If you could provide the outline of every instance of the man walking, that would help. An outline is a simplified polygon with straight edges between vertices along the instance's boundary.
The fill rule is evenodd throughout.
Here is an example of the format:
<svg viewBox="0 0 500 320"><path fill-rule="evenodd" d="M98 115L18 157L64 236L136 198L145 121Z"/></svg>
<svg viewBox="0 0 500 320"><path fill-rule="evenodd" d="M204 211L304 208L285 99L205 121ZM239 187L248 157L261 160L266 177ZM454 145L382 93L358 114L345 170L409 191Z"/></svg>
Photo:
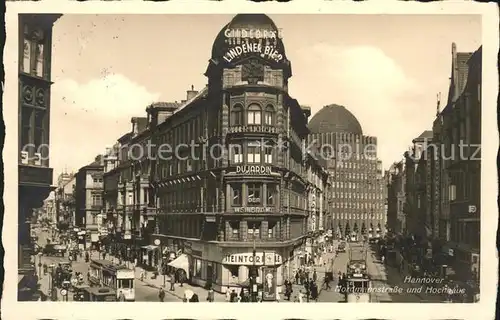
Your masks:
<svg viewBox="0 0 500 320"><path fill-rule="evenodd" d="M159 296L160 302L164 302L165 294L164 289L163 291L163 287L160 287L159 292Z"/></svg>
<svg viewBox="0 0 500 320"><path fill-rule="evenodd" d="M171 273L170 276L170 291L175 291L175 277L174 273Z"/></svg>

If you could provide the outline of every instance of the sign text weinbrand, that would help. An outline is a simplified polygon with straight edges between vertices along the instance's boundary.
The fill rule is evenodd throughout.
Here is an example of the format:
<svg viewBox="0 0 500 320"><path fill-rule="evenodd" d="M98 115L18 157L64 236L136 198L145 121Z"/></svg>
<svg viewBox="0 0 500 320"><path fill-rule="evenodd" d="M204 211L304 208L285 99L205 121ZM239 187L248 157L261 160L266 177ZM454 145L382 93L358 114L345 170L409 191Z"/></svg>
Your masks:
<svg viewBox="0 0 500 320"><path fill-rule="evenodd" d="M254 53L259 54L263 58L268 60L272 60L276 62L280 62L283 58L283 56L277 49L274 45L263 45L254 41L253 43L244 43L232 47L227 51L223 57L225 61L230 63L235 59L244 55Z"/></svg>

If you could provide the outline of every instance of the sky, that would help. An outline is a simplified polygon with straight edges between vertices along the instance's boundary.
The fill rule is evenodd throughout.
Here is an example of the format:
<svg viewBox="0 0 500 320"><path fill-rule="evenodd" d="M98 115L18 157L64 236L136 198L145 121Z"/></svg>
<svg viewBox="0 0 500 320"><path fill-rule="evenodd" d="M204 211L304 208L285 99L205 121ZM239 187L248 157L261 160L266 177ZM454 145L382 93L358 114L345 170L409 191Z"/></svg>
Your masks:
<svg viewBox="0 0 500 320"><path fill-rule="evenodd" d="M446 101L451 69L451 46L454 41L459 52L472 52L481 45L481 16L465 15L359 15L270 15L282 32L287 57L291 62L293 75L289 82L289 94L301 104L311 106L313 114L326 105L334 103L343 105L357 117L365 134L378 137L378 154L385 168L400 160L413 139L423 131L431 128L436 112L437 93L442 91L442 102ZM56 176L63 171L75 171L89 163L122 135L131 130L130 117L145 116L145 107L153 101L179 101L185 99L186 92L192 85L197 89L204 88L208 79L203 75L207 68L213 42L221 28L232 19L232 15L68 15L63 16L55 23L53 31L51 112L51 165Z"/></svg>

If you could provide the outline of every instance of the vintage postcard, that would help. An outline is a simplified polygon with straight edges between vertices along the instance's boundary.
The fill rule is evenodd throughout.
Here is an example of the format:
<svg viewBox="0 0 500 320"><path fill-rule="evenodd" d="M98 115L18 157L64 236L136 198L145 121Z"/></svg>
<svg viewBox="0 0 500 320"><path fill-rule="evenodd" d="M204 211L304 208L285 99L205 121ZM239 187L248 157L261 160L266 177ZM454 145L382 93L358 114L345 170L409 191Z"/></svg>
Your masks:
<svg viewBox="0 0 500 320"><path fill-rule="evenodd" d="M7 134L4 156L7 186L5 194L6 213L3 241L6 248L6 282L2 307L6 319L181 318L374 318L492 318L497 282L494 241L497 222L495 159L498 142L495 123L497 86L498 14L495 6L470 3L427 5L413 4L357 5L311 2L311 6L204 3L190 12L180 4L60 3L56 6L45 3L8 3L6 25L4 114ZM263 303L260 308L235 303ZM195 309L185 303L204 303Z"/></svg>

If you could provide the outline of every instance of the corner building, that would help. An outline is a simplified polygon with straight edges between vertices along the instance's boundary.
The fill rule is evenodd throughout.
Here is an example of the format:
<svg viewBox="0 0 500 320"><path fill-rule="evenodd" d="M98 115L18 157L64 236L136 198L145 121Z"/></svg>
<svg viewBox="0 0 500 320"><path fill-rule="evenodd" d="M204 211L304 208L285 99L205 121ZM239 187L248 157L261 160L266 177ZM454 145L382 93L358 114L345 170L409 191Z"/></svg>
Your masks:
<svg viewBox="0 0 500 320"><path fill-rule="evenodd" d="M290 277L306 251L306 238L323 228L323 192L329 176L316 160L303 152L302 147L308 136L307 119L310 113L288 94L288 80L291 76L291 66L286 56L281 38L230 38L230 30L257 30L278 33L277 27L265 14L238 15L221 30L214 42L206 74L208 81L207 87L193 94L171 114L164 116L161 110L149 113L154 145L179 146L177 155L168 160L159 148L154 149L158 156L151 177L157 209L155 234L152 235L150 248L158 246L163 260L184 270L192 283L203 286L211 283L215 291L224 292L248 284L253 274L261 285L264 279L272 278L273 285L279 292L286 277ZM263 296L272 299L276 291L270 290ZM180 146L195 144L193 156L190 148Z"/></svg>

